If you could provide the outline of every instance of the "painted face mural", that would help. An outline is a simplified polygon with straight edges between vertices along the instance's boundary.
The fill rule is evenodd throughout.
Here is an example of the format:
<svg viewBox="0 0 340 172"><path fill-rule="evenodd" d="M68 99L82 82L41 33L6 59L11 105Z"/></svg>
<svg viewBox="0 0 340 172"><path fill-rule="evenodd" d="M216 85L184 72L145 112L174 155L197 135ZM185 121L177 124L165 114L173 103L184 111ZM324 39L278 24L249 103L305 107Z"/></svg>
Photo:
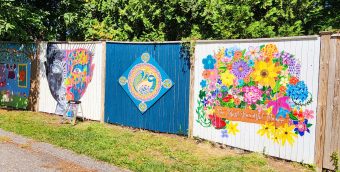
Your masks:
<svg viewBox="0 0 340 172"><path fill-rule="evenodd" d="M221 130L221 137L228 137L228 135L236 135L239 131L237 121L249 123L260 124L261 128L257 133L261 136L265 136L273 141L282 145L294 143L298 136L302 137L310 132L311 125L310 120L314 118L312 110L305 107L312 102L312 97L304 81L300 80L301 65L292 54L284 51L279 51L275 44L267 44L256 47L250 47L247 49L242 49L235 47L222 48L213 54L206 57L202 60L204 68L202 74L203 78L200 83L201 87L199 94L198 106L196 110L197 114L197 122L204 127L211 127L217 130Z"/></svg>
<svg viewBox="0 0 340 172"><path fill-rule="evenodd" d="M30 87L31 58L33 58L35 53L35 44L0 44L0 105L3 106L15 108L26 109L28 105L28 99Z"/></svg>
<svg viewBox="0 0 340 172"><path fill-rule="evenodd" d="M93 60L93 53L87 49L81 48L74 49L68 50L63 50L59 49L56 45L50 44L48 46L48 50L46 66L46 75L49 83L49 87L52 95L57 102L56 113L61 114L65 113L67 101L72 100L79 101L85 92L88 85L91 82L93 74L94 64L92 64Z"/></svg>

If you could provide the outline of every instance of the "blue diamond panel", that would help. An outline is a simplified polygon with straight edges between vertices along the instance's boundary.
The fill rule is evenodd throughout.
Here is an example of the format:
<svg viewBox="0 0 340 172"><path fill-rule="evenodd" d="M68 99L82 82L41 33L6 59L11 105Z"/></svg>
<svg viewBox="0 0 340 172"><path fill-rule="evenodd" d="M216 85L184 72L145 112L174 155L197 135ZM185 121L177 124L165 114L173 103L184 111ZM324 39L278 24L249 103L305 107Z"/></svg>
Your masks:
<svg viewBox="0 0 340 172"><path fill-rule="evenodd" d="M119 83L125 91L133 101L140 111L143 113L148 109L174 85L173 82L155 60L155 59L151 57L149 53L143 53L140 57L136 59L133 63L123 74L119 79Z"/></svg>

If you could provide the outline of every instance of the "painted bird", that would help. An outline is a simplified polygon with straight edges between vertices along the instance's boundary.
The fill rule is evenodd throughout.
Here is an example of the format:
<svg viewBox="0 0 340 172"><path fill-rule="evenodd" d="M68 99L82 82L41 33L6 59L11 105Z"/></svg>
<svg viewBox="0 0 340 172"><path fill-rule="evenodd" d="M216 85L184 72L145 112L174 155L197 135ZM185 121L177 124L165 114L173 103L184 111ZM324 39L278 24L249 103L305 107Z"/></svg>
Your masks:
<svg viewBox="0 0 340 172"><path fill-rule="evenodd" d="M143 70L137 75L133 82L133 86L136 91L140 94L142 95L146 95L150 93L155 89L156 85L156 77L155 79L154 75L148 73Z"/></svg>

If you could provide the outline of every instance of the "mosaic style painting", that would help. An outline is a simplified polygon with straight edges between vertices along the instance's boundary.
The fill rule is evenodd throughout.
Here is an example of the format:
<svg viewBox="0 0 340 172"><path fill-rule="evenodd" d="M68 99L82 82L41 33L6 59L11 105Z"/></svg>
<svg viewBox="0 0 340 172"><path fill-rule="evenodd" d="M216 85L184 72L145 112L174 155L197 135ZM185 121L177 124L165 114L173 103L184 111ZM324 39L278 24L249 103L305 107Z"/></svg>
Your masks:
<svg viewBox="0 0 340 172"><path fill-rule="evenodd" d="M88 49L84 48L59 49L57 45L49 44L47 50L47 60L45 64L47 80L48 80L50 90L52 95L57 102L57 105L55 113L58 114L64 114L66 110L67 101L72 100L79 101L86 91L87 86L91 82L93 74L94 67L93 60L94 55L92 51Z"/></svg>
<svg viewBox="0 0 340 172"><path fill-rule="evenodd" d="M305 82L300 79L301 65L299 61L291 54L277 48L275 44L267 44L257 47L249 47L246 49L242 49L235 47L222 48L213 54L209 55L202 60L204 68L202 74L203 78L200 82L201 89L199 93L198 106L196 110L197 116L197 122L204 127L212 127L217 130L221 130L221 137L227 138L240 132L237 121L258 124L262 126L257 132L260 136L264 136L276 143L283 145L287 143L292 144L300 137L310 133L311 122L309 121L314 118L314 112L306 107L312 102L312 95L309 91Z"/></svg>
<svg viewBox="0 0 340 172"><path fill-rule="evenodd" d="M1 44L0 47L0 105L14 108L27 109L28 103L28 99L30 88L31 61L35 55L35 44L25 44L27 45L19 44Z"/></svg>
<svg viewBox="0 0 340 172"><path fill-rule="evenodd" d="M164 94L172 87L174 83L172 81L164 71L152 57L147 53L145 53L135 61L123 74L119 79L120 84L133 101L140 111L142 114L149 108Z"/></svg>

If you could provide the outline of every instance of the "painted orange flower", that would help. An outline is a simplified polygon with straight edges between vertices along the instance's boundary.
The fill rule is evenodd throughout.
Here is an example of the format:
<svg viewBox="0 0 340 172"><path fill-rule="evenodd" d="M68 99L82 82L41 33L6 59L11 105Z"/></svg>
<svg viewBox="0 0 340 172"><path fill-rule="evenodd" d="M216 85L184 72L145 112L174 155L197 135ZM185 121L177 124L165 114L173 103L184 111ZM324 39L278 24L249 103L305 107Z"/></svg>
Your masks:
<svg viewBox="0 0 340 172"><path fill-rule="evenodd" d="M214 55L217 60L220 61L220 59L224 57L224 51L219 51L218 53Z"/></svg>
<svg viewBox="0 0 340 172"><path fill-rule="evenodd" d="M238 105L236 106L240 105L241 101L240 99L236 98L234 100L235 105Z"/></svg>
<svg viewBox="0 0 340 172"><path fill-rule="evenodd" d="M208 70L204 70L202 74L202 75L204 79L208 79L210 75L210 71Z"/></svg>
<svg viewBox="0 0 340 172"><path fill-rule="evenodd" d="M250 77L248 76L244 78L244 82L247 83L251 82L250 81Z"/></svg>
<svg viewBox="0 0 340 172"><path fill-rule="evenodd" d="M232 64L231 63L227 65L228 70L232 70Z"/></svg>
<svg viewBox="0 0 340 172"><path fill-rule="evenodd" d="M236 59L240 59L238 58L242 57L242 52L240 51L236 51L234 54L234 58Z"/></svg>
<svg viewBox="0 0 340 172"><path fill-rule="evenodd" d="M285 92L286 91L286 87L284 86L280 86L280 88L279 88L281 92Z"/></svg>
<svg viewBox="0 0 340 172"><path fill-rule="evenodd" d="M291 77L289 83L293 85L294 85L298 84L296 83L299 82L298 78L296 77Z"/></svg>
<svg viewBox="0 0 340 172"><path fill-rule="evenodd" d="M274 54L278 52L278 50L275 44L268 44L261 50L263 55L268 58L272 59L274 55Z"/></svg>

